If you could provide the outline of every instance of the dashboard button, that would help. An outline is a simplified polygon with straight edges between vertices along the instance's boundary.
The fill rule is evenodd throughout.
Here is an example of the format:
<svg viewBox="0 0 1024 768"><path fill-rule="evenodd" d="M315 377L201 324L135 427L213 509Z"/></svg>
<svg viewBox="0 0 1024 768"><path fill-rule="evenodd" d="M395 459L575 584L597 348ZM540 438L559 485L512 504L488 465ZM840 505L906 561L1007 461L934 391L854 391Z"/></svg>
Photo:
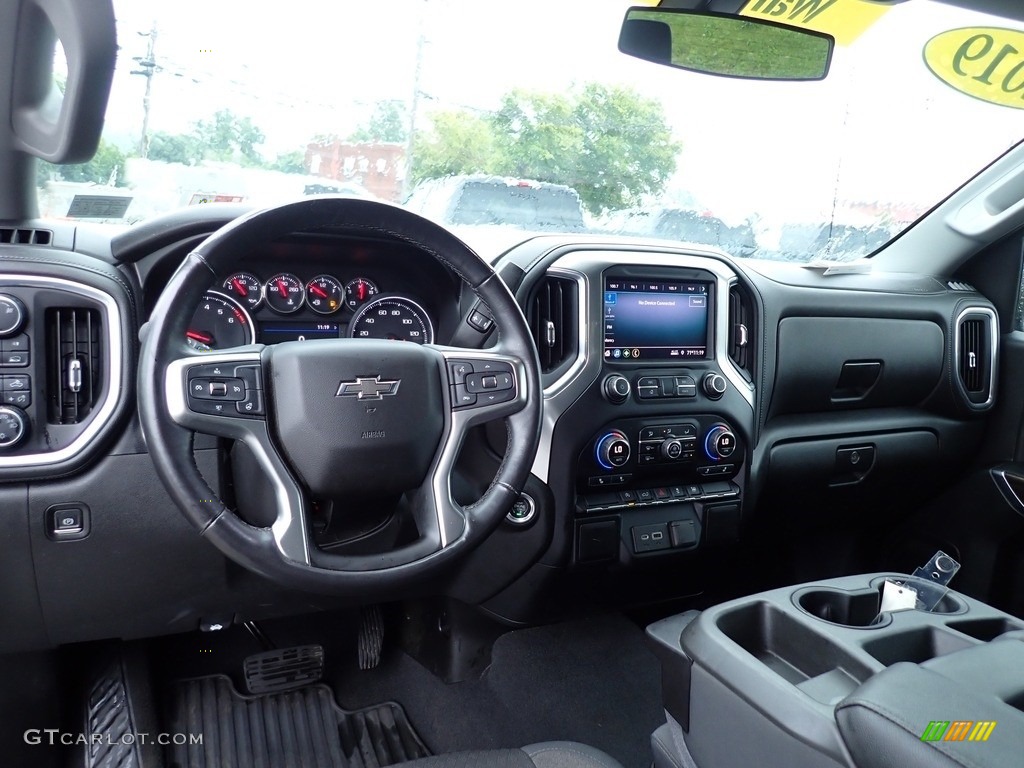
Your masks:
<svg viewBox="0 0 1024 768"><path fill-rule="evenodd" d="M659 440L667 436L674 427L649 427L641 429L639 439L642 441L655 440Z"/></svg>
<svg viewBox="0 0 1024 768"><path fill-rule="evenodd" d="M6 376L0 376L0 392L26 391L30 389L31 385L30 377L26 375L10 375Z"/></svg>
<svg viewBox="0 0 1024 768"><path fill-rule="evenodd" d="M670 490L674 498L683 498L687 495L685 486L671 486Z"/></svg>
<svg viewBox="0 0 1024 768"><path fill-rule="evenodd" d="M649 387L660 388L660 382L657 377L642 377L637 380L637 387L640 388Z"/></svg>
<svg viewBox="0 0 1024 768"><path fill-rule="evenodd" d="M649 489L642 489L637 491L637 495L638 501L643 502L650 502L654 501L654 494L653 490Z"/></svg>
<svg viewBox="0 0 1024 768"><path fill-rule="evenodd" d="M654 399L660 397L660 388L656 386L651 387L639 387L637 388L639 399Z"/></svg>
<svg viewBox="0 0 1024 768"><path fill-rule="evenodd" d="M0 353L0 365L7 367L24 367L29 365L30 359L30 352L16 350L10 351L4 348Z"/></svg>
<svg viewBox="0 0 1024 768"><path fill-rule="evenodd" d="M629 503L631 504L637 502L637 496L635 491L631 490L624 490L619 493L619 497L622 502Z"/></svg>
<svg viewBox="0 0 1024 768"><path fill-rule="evenodd" d="M0 349L7 351L30 351L30 341L27 334L21 334L10 338L3 339L0 343Z"/></svg>
<svg viewBox="0 0 1024 768"><path fill-rule="evenodd" d="M17 406L21 408L26 408L31 405L31 394L27 391L4 391L0 400L3 404Z"/></svg>

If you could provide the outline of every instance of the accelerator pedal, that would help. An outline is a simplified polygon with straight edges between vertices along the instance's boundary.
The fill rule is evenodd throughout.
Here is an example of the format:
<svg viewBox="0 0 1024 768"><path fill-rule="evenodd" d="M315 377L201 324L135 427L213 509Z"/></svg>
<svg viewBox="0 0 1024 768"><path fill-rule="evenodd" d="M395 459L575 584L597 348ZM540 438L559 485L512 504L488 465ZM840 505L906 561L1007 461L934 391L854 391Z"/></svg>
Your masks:
<svg viewBox="0 0 1024 768"><path fill-rule="evenodd" d="M384 630L383 616L379 606L373 605L362 609L360 615L360 623L358 639L358 658L360 670L367 670L375 668L379 665L383 646Z"/></svg>
<svg viewBox="0 0 1024 768"><path fill-rule="evenodd" d="M272 650L248 656L244 662L244 673L247 689L253 696L292 690L317 683L322 679L324 668L324 651L322 645L304 645Z"/></svg>

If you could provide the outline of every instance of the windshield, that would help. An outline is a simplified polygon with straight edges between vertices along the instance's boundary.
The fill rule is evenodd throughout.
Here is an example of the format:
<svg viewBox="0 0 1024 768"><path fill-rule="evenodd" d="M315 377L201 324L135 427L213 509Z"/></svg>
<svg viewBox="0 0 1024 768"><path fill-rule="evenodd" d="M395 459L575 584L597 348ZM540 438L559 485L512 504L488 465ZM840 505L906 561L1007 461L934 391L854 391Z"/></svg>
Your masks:
<svg viewBox="0 0 1024 768"><path fill-rule="evenodd" d="M826 80L782 83L713 77L662 67L623 55L616 46L627 3L616 0L519 0L513 5L482 0L394 0L332 4L299 0L273 6L237 2L117 1L119 55L103 138L95 159L80 166L39 165L39 201L43 216L131 224L186 205L240 202L266 206L314 193L344 194L403 203L449 227L482 252L498 252L488 244L526 238L531 232L603 232L691 242L719 248L739 257L797 260L857 258L876 250L1022 137L1020 104L995 103L947 84L930 66L924 51L934 37L965 27L1018 27L1022 25L925 0L874 8L869 19L842 29ZM1008 69L1002 90L1020 96L1024 57L979 38L958 53L956 66L977 80L988 66ZM749 0L748 12L800 5L804 19L859 0L809 0L801 4Z"/></svg>

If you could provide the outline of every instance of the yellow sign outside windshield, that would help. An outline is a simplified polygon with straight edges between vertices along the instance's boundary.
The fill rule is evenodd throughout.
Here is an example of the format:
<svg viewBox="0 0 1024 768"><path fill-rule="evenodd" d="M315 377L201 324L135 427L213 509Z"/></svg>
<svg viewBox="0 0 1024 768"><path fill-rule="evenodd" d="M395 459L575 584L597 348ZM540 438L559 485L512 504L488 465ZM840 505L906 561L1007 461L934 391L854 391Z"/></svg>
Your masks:
<svg viewBox="0 0 1024 768"><path fill-rule="evenodd" d="M978 27L951 30L935 36L924 47L924 58L928 67L940 80L964 94L995 104L1024 110L1024 32L1010 29Z"/></svg>
<svg viewBox="0 0 1024 768"><path fill-rule="evenodd" d="M871 3L860 0L750 0L741 11L740 15L768 20L833 35L838 45L849 45L873 24L888 10L888 6Z"/></svg>

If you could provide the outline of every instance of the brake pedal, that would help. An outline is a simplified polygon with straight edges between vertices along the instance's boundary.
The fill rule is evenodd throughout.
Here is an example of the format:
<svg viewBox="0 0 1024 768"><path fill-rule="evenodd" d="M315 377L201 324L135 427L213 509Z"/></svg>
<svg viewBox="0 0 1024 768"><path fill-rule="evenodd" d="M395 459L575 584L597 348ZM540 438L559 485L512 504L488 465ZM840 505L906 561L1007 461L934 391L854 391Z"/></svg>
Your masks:
<svg viewBox="0 0 1024 768"><path fill-rule="evenodd" d="M251 694L275 693L303 687L320 681L323 677L324 665L324 651L322 645L304 645L267 651L247 657L244 662L244 674L247 688Z"/></svg>
<svg viewBox="0 0 1024 768"><path fill-rule="evenodd" d="M360 623L358 639L358 657L360 670L368 670L377 667L380 663L383 644L384 626L382 612L378 605L362 608L360 615Z"/></svg>

